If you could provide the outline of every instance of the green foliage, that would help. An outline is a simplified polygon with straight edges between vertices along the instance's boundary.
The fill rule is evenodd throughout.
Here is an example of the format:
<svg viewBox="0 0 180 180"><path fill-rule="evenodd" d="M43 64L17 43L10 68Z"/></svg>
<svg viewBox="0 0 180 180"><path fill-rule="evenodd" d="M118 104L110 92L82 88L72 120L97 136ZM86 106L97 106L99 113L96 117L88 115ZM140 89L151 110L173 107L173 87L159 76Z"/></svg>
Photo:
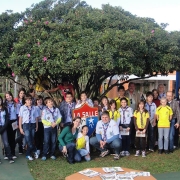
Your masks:
<svg viewBox="0 0 180 180"><path fill-rule="evenodd" d="M98 90L101 84L107 77L119 74L134 74L143 78L146 74L151 75L158 73L166 74L171 70L175 70L176 66L174 62L178 63L180 61L179 56L179 43L178 41L180 34L179 32L170 33L164 30L164 27L159 26L153 19L137 17L119 7L113 7L109 5L105 5L100 9L95 9L89 6L84 2L76 0L62 0L60 1L46 0L34 5L23 13L24 19L22 23L15 30L15 38L8 39L3 42L6 48L8 46L14 50L7 53L3 52L3 56L1 55L0 61L7 61L11 66L12 71L19 75L34 78L44 75L54 82L64 76L69 77L78 92L80 79L85 76L87 77L87 84L85 90L92 94L98 94ZM19 14L9 14L12 16L19 17ZM18 22L18 18L14 19ZM9 27L12 27L12 22Z"/></svg>

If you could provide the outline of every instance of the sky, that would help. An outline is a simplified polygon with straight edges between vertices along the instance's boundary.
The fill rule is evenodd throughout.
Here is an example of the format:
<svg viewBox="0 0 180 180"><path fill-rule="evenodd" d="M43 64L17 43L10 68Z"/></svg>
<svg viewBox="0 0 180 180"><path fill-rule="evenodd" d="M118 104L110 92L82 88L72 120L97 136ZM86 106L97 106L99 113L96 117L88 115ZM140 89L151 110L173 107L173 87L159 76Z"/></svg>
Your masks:
<svg viewBox="0 0 180 180"><path fill-rule="evenodd" d="M180 14L180 0L86 0L87 3L93 7L97 8L101 8L102 3L103 4L108 4L108 3L113 6L119 6L123 8L125 10L130 12L135 15L142 17L147 17L154 18L157 23L168 23L169 25L166 29L166 30L171 31L176 31L174 30L180 31L180 24L178 20L179 20ZM0 13L5 12L5 10L13 10L13 12L19 12L23 11L34 3L37 3L43 0L0 0Z"/></svg>

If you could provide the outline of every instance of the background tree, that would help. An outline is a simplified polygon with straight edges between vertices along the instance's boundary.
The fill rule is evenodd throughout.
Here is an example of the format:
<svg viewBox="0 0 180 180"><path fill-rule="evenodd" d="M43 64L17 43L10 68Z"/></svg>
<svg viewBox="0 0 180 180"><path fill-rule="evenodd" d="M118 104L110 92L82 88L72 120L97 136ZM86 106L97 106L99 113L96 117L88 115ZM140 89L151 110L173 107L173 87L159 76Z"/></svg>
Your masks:
<svg viewBox="0 0 180 180"><path fill-rule="evenodd" d="M37 4L33 5L24 12L24 20L18 28L18 32L13 47L13 52L8 60L12 70L16 74L21 75L33 80L44 75L51 81L53 85L57 85L58 81L63 77L68 77L74 85L77 93L82 90L87 91L91 97L99 95L99 90L103 81L109 77L111 78L115 75L122 75L125 80L128 74L134 74L143 79L147 74L149 77L157 75L159 73L166 75L171 71L176 69L174 62L179 63L179 49L176 37L180 34L173 34L166 31L163 26L158 25L153 19L147 18L142 18L135 16L119 7L113 7L109 5L103 5L101 9L92 8L85 3L77 0L65 0L57 1L47 0ZM108 84L108 88L105 93L115 86L119 85L118 81L112 85ZM80 85L83 80L85 87Z"/></svg>

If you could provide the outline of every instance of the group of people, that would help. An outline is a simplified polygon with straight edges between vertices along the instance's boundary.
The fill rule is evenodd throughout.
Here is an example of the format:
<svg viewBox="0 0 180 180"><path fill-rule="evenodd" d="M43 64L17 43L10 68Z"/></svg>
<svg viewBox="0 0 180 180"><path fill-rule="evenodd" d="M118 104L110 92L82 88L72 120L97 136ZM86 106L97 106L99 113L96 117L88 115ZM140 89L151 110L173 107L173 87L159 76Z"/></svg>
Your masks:
<svg viewBox="0 0 180 180"><path fill-rule="evenodd" d="M29 161L40 157L44 162L49 156L52 160L56 160L55 153L56 146L71 165L75 162L80 162L83 158L87 161L91 161L90 150L90 145L100 151L100 156L104 157L110 153L114 154L114 159L117 160L122 156L130 156L130 147L136 147L136 152L135 156L139 156L146 157L146 150L153 152L158 141L158 153L173 153L174 147L178 146L179 128L180 121L179 98L175 99L173 93L169 91L164 93L164 85L160 84L157 90L155 89L151 92L146 92L146 100L142 99L139 93L135 89L135 84L131 82L128 86L128 91L122 86L118 87L118 97L114 99L109 100L106 96L102 97L100 103L98 98L88 99L86 92L81 92L79 101L74 101L74 91L71 85L67 88L60 87L63 91L64 100L56 107L54 101L50 96L44 98L40 95L36 95L35 89L31 89L27 92L23 88L19 90L17 98L13 98L12 92L5 93L5 98L0 97L0 132L5 151L5 155L4 159L9 159L9 163L13 163L16 158L15 150L17 143L19 148L19 154L23 154L26 147L26 157ZM94 134L90 137L88 135L88 126L84 125L83 127L79 128L81 121L81 117L73 117L72 110L81 107L84 103L98 108L100 120L97 123ZM47 91L48 92L56 92L57 88ZM58 135L58 129L62 130Z"/></svg>

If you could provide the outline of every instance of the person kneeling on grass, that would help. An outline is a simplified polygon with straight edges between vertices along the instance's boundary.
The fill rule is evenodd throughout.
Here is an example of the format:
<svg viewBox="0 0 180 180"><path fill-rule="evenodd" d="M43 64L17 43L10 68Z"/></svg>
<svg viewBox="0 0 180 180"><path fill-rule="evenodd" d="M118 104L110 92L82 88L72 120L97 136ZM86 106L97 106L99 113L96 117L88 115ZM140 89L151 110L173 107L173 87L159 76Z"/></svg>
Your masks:
<svg viewBox="0 0 180 180"><path fill-rule="evenodd" d="M121 146L122 143L120 137L119 139L120 134L119 132L119 128L116 122L115 121L110 119L108 111L103 111L101 117L102 120L98 121L97 125L96 126L96 137L94 137L90 138L90 144L96 148L101 151L100 157L104 157L109 154L109 150L107 149L114 149L115 154L114 159L117 160L120 158L120 154Z"/></svg>
<svg viewBox="0 0 180 180"><path fill-rule="evenodd" d="M47 108L45 108L42 112L42 117L41 115L42 122L44 126L44 144L43 149L42 160L46 160L46 157L49 150L50 152L50 158L54 160L57 158L54 156L56 144L57 130L57 126L61 121L61 117L62 117L60 113L59 109L54 107L53 101L49 96L47 99L46 97L45 103ZM51 144L51 148L50 149L49 144Z"/></svg>
<svg viewBox="0 0 180 180"><path fill-rule="evenodd" d="M89 141L89 137L87 136L88 130L88 126L86 125L85 124L82 128L81 132L78 133L78 135L76 143L76 148L82 157L85 157L83 158L87 161L90 161L91 160L90 156Z"/></svg>
<svg viewBox="0 0 180 180"><path fill-rule="evenodd" d="M74 162L80 162L81 160L81 155L79 153L76 149L76 144L74 143L77 138L78 132L78 128L80 124L81 120L81 118L79 117L77 117L73 119L72 125L71 125L64 127L58 138L60 146L59 145L59 149L67 159L67 160L69 163L70 164L74 164Z"/></svg>

